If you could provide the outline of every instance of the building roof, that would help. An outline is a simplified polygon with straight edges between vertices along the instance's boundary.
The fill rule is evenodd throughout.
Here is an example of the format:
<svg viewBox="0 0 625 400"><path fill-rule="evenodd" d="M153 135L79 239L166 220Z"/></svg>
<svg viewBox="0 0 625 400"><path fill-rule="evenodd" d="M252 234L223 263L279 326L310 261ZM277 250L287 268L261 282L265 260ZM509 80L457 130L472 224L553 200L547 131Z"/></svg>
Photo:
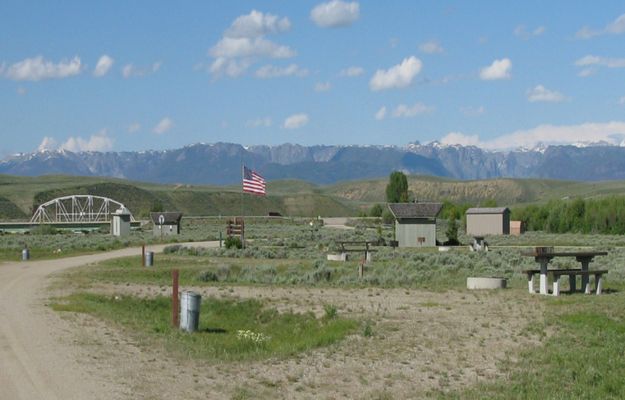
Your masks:
<svg viewBox="0 0 625 400"><path fill-rule="evenodd" d="M502 214L507 211L507 212L511 211L506 207L493 207L491 208L471 208L467 209L466 214Z"/></svg>
<svg viewBox="0 0 625 400"><path fill-rule="evenodd" d="M182 212L150 212L150 217L152 221L155 225L161 225L160 218L161 214L163 216L163 220L162 225L179 225L182 217Z"/></svg>
<svg viewBox="0 0 625 400"><path fill-rule="evenodd" d="M389 203L388 206L390 210L396 219L413 218L435 218L440 212L442 207L442 203Z"/></svg>

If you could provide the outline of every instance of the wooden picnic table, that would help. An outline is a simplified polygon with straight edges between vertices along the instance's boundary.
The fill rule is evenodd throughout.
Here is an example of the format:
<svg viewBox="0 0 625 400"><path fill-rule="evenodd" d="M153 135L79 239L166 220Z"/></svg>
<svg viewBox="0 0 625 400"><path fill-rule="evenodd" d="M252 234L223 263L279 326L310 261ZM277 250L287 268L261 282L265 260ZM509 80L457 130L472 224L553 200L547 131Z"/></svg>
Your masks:
<svg viewBox="0 0 625 400"><path fill-rule="evenodd" d="M535 273L540 273L540 283L539 290L540 294L548 294L548 273L552 273L554 277L554 287L553 294L557 296L559 293L559 285L558 281L560 276L565 275L569 276L571 290L575 292L575 281L577 275L581 275L582 287L585 293L590 293L589 280L589 275L594 274L597 295L601 293L601 276L609 271L605 270L589 271L589 265L596 256L606 256L608 253L604 251L599 251L559 252L553 251L548 248L537 248L533 251L529 252L522 252L522 255L534 257L535 261L540 265L540 270L526 270L528 277L529 289L530 293L534 293L533 284L533 278ZM581 265L581 269L555 269L549 270L548 266L551 260L556 257L574 257Z"/></svg>

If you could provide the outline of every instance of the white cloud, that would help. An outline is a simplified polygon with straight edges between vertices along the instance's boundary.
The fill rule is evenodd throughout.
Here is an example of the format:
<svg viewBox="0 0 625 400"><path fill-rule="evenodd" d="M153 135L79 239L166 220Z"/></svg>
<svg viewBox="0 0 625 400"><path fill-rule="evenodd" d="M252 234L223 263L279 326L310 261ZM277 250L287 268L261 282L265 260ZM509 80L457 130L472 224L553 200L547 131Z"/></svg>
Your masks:
<svg viewBox="0 0 625 400"><path fill-rule="evenodd" d="M533 102L561 102L567 99L565 96L557 91L549 90L542 85L538 85L533 88L527 91L527 97L528 101Z"/></svg>
<svg viewBox="0 0 625 400"><path fill-rule="evenodd" d="M375 119L378 120L382 120L386 117L387 111L386 106L382 106L375 114Z"/></svg>
<svg viewBox="0 0 625 400"><path fill-rule="evenodd" d="M209 56L213 58L208 70L214 77L226 76L234 78L243 74L255 63L262 58L281 59L294 57L297 53L288 46L278 44L265 38L265 35L281 33L289 30L291 26L289 19L285 17L281 18L271 14L253 10L248 14L237 17L224 33L222 38L209 50Z"/></svg>
<svg viewBox="0 0 625 400"><path fill-rule="evenodd" d="M460 112L466 116L478 116L484 114L486 110L485 111L485 106L481 105L478 107L474 107L470 106L464 107L460 107Z"/></svg>
<svg viewBox="0 0 625 400"><path fill-rule="evenodd" d="M296 53L287 46L282 46L261 37L255 38L237 38L223 37L210 51L210 55L217 59L224 58L222 59L245 58L251 57L286 58L294 57Z"/></svg>
<svg viewBox="0 0 625 400"><path fill-rule="evenodd" d="M346 2L338 0L333 0L328 2L319 4L311 10L310 17L318 26L326 28L349 26L359 18L359 2Z"/></svg>
<svg viewBox="0 0 625 400"><path fill-rule="evenodd" d="M255 73L256 77L265 79L272 78L294 76L299 77L303 77L308 76L309 72L306 68L302 68L295 64L292 64L285 67L279 67L271 65L266 65L258 69Z"/></svg>
<svg viewBox="0 0 625 400"><path fill-rule="evenodd" d="M170 130L173 126L174 125L173 120L168 117L166 117L161 120L158 123L153 129L153 132L160 135L165 133Z"/></svg>
<svg viewBox="0 0 625 400"><path fill-rule="evenodd" d="M352 66L342 70L340 73L341 76L350 77L355 77L363 75L365 71L362 67L354 66Z"/></svg>
<svg viewBox="0 0 625 400"><path fill-rule="evenodd" d="M625 68L625 58L613 58L603 57L591 55L587 55L575 61L575 65L579 67L600 66L611 68Z"/></svg>
<svg viewBox="0 0 625 400"><path fill-rule="evenodd" d="M447 134L447 135L440 139L440 143L448 145L454 145L456 144L464 146L476 146L480 144L478 135L466 135L459 132L451 132Z"/></svg>
<svg viewBox="0 0 625 400"><path fill-rule="evenodd" d="M246 127L251 128L256 128L263 127L267 128L272 126L272 119L269 117L263 117L265 118L260 118L253 120L247 121L246 123Z"/></svg>
<svg viewBox="0 0 625 400"><path fill-rule="evenodd" d="M580 71L577 75L580 77L587 77L595 74L596 73L596 69L594 68L585 68L581 70Z"/></svg>
<svg viewBox="0 0 625 400"><path fill-rule="evenodd" d="M128 126L127 131L130 133L134 133L138 132L141 128L141 126L138 122L134 122Z"/></svg>
<svg viewBox="0 0 625 400"><path fill-rule="evenodd" d="M419 45L419 49L424 53L430 54L441 53L444 51L444 50L438 41L433 40L431 41L425 42Z"/></svg>
<svg viewBox="0 0 625 400"><path fill-rule="evenodd" d="M533 37L536 37L542 35L546 30L545 26L540 26L532 30L527 30L527 28L523 25L518 25L514 30L514 35L524 40L527 40Z"/></svg>
<svg viewBox="0 0 625 400"><path fill-rule="evenodd" d="M607 25L605 29L608 33L614 34L618 34L625 33L625 14L623 14L616 18L613 22L612 22Z"/></svg>
<svg viewBox="0 0 625 400"><path fill-rule="evenodd" d="M619 105L625 105L625 96L624 96L620 98L618 102Z"/></svg>
<svg viewBox="0 0 625 400"><path fill-rule="evenodd" d="M48 79L58 79L65 78L81 74L82 66L80 58L76 56L70 60L63 60L57 63L45 60L41 55L33 58L28 58L16 63L1 69L6 69L3 74L9 79L17 81L36 81Z"/></svg>
<svg viewBox="0 0 625 400"><path fill-rule="evenodd" d="M508 79L511 77L510 72L512 65L511 59L504 58L499 60L495 59L490 66L485 67L480 70L480 78L483 80L493 80Z"/></svg>
<svg viewBox="0 0 625 400"><path fill-rule="evenodd" d="M430 113L434 111L434 107L428 106L422 103L418 102L411 106L403 104L398 105L393 111L392 115L396 118L403 117L407 118L412 117L419 115Z"/></svg>
<svg viewBox="0 0 625 400"><path fill-rule="evenodd" d="M23 87L22 88L21 86L16 89L17 94L18 94L22 96L27 94L27 90Z"/></svg>
<svg viewBox="0 0 625 400"><path fill-rule="evenodd" d="M97 77L101 77L107 74L110 69L114 63L114 59L109 56L105 54L100 57L93 72L93 75Z"/></svg>
<svg viewBox="0 0 625 400"><path fill-rule="evenodd" d="M40 144L37 149L37 151L46 151L55 150L58 148L58 144L56 140L55 139L51 137L45 136Z"/></svg>
<svg viewBox="0 0 625 400"><path fill-rule="evenodd" d="M122 69L122 75L124 78L137 77L143 77L151 73L157 72L160 68L162 64L162 61L158 61L147 67L137 67L131 63L125 65Z"/></svg>
<svg viewBox="0 0 625 400"><path fill-rule="evenodd" d="M300 114L295 114L290 116L285 119L283 124L283 128L288 129L297 129L302 127L308 124L309 118L307 114L303 113L298 113Z"/></svg>
<svg viewBox="0 0 625 400"><path fill-rule="evenodd" d="M330 82L317 82L315 85L314 90L317 92L325 92L330 90L332 86Z"/></svg>
<svg viewBox="0 0 625 400"><path fill-rule="evenodd" d="M110 151L113 147L114 140L108 136L106 128L101 130L87 139L83 139L82 137L70 137L57 148L61 150L67 150L73 152L91 151L98 152ZM45 138L40 147L47 145L49 146L57 143L51 138ZM52 139L47 142L45 144L46 139Z"/></svg>
<svg viewBox="0 0 625 400"><path fill-rule="evenodd" d="M580 39L589 39L593 37L602 35L607 34L620 34L625 33L625 14L622 14L613 21L609 23L602 29L592 29L586 26L582 27L576 34L576 37Z"/></svg>
<svg viewBox="0 0 625 400"><path fill-rule="evenodd" d="M410 85L417 74L421 71L422 63L418 58L413 56L404 59L400 64L394 66L387 70L377 70L371 79L369 85L371 90L376 91L395 88L404 88Z"/></svg>
<svg viewBox="0 0 625 400"><path fill-rule="evenodd" d="M614 144L620 144L625 138L625 121L613 121L605 123L587 123L576 125L540 125L534 128L526 130L520 130L485 141L479 140L479 135L468 135L458 132L450 133L440 141L449 144L468 144L477 145L486 149L493 149L504 150L524 147L531 148L541 143L551 145L580 143L590 143L602 141Z"/></svg>
<svg viewBox="0 0 625 400"><path fill-rule="evenodd" d="M238 16L229 28L225 31L224 36L232 38L252 38L274 33L284 32L290 30L291 24L287 17L280 18L269 13L265 14L256 10L252 10L250 14Z"/></svg>

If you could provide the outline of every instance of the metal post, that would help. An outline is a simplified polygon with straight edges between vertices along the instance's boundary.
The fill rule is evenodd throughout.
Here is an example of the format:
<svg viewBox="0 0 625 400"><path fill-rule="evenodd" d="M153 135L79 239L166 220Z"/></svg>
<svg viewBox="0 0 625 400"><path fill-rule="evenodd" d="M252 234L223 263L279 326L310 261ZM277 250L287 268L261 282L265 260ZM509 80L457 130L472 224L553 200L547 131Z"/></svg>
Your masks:
<svg viewBox="0 0 625 400"><path fill-rule="evenodd" d="M540 294L544 295L548 294L548 276L547 274L548 270L548 266L550 259L544 257L540 257L539 261L540 263Z"/></svg>
<svg viewBox="0 0 625 400"><path fill-rule="evenodd" d="M222 240L223 240L222 236L222 232L220 230L219 235L219 247L222 248Z"/></svg>
<svg viewBox="0 0 625 400"><path fill-rule="evenodd" d="M179 323L179 269L173 269L172 272L172 326L178 329Z"/></svg>

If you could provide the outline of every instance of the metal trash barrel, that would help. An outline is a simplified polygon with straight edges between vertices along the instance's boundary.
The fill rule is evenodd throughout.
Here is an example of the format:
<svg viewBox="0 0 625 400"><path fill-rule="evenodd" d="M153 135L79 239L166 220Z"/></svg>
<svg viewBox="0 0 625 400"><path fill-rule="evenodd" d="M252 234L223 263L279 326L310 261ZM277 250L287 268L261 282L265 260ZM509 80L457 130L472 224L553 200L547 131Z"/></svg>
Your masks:
<svg viewBox="0 0 625 400"><path fill-rule="evenodd" d="M201 300L201 295L191 291L185 291L181 293L180 310L180 329L187 332L193 332L198 331Z"/></svg>
<svg viewBox="0 0 625 400"><path fill-rule="evenodd" d="M22 251L22 261L28 261L30 257L29 249L28 248L24 248Z"/></svg>
<svg viewBox="0 0 625 400"><path fill-rule="evenodd" d="M145 254L145 266L148 267L153 266L154 260L154 252L152 251L147 251Z"/></svg>

